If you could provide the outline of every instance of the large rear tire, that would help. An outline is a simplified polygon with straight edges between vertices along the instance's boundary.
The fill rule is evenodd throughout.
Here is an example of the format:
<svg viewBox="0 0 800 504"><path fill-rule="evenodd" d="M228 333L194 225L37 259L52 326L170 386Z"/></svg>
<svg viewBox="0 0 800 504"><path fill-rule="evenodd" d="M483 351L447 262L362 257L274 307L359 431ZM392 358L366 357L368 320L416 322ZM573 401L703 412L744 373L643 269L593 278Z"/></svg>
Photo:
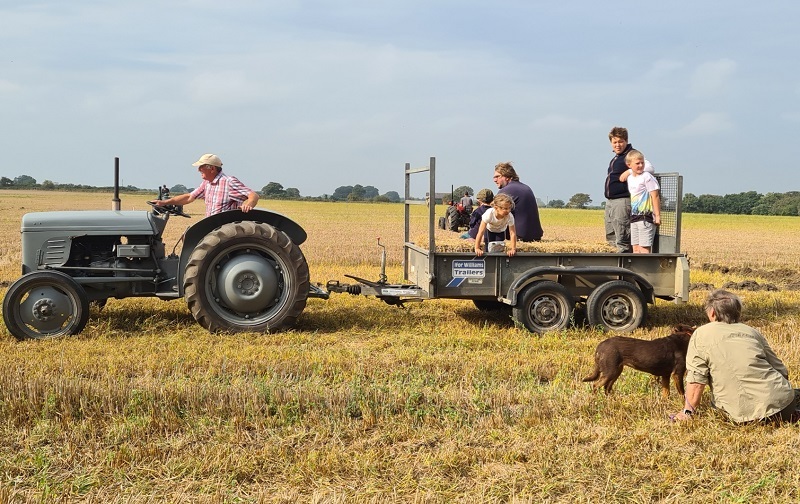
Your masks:
<svg viewBox="0 0 800 504"><path fill-rule="evenodd" d="M465 228L469 228L469 226L472 210L470 210L459 214L459 223L460 227Z"/></svg>
<svg viewBox="0 0 800 504"><path fill-rule="evenodd" d="M448 206L445 217L445 229L452 231L458 231L460 224L460 219L459 214L457 210L454 206Z"/></svg>
<svg viewBox="0 0 800 504"><path fill-rule="evenodd" d="M614 332L629 332L639 327L645 321L647 305L643 294L640 289L633 284L623 280L614 280L602 284L594 289L587 298L586 307L586 314L589 324L595 327L599 326Z"/></svg>
<svg viewBox="0 0 800 504"><path fill-rule="evenodd" d="M53 271L38 271L24 275L10 286L3 301L3 316L5 324L13 336L19 340L30 339L43 339L78 334L84 329L89 317L89 303L85 291L68 275Z"/></svg>
<svg viewBox="0 0 800 504"><path fill-rule="evenodd" d="M279 330L293 326L305 307L309 291L309 272L307 263L300 249L282 232L267 224L243 221L223 225L206 235L194 249L186 266L184 285L185 298L190 311L199 324L212 332L224 331L235 332L263 332Z"/></svg>
<svg viewBox="0 0 800 504"><path fill-rule="evenodd" d="M557 282L546 280L542 280L531 284L525 288L520 297L520 302L513 308L513 315L515 319L523 324L528 330L540 334L551 331L556 331L566 328L570 321L574 305L573 299L567 288Z"/></svg>

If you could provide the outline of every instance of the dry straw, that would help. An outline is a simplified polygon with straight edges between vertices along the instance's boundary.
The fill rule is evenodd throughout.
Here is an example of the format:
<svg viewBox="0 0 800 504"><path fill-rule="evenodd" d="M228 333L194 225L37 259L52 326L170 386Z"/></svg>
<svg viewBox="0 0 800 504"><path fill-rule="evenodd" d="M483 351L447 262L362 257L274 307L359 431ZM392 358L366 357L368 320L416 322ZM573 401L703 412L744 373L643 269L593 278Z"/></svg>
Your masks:
<svg viewBox="0 0 800 504"><path fill-rule="evenodd" d="M581 242L569 240L544 238L541 242L517 242L517 251L535 253L613 253L617 250L605 243L591 242ZM435 231L436 252L474 252L474 240L461 238L459 233L439 229ZM418 245L427 247L428 241L428 235L418 235L413 242Z"/></svg>
<svg viewBox="0 0 800 504"><path fill-rule="evenodd" d="M562 332L536 337L512 322L507 311L481 312L466 300L433 300L397 308L374 298L334 295L327 301L311 299L295 330L277 334L210 335L195 323L181 299L166 303L150 298L113 300L102 310L95 309L85 331L79 336L52 341L19 343L2 328L0 344L0 502L635 502L797 502L800 476L790 455L798 450L798 426L733 426L713 410L706 393L696 419L689 425L670 425L665 414L684 404L675 391L664 400L651 376L626 368L609 398L579 381L590 369L595 346L610 335L577 324ZM348 274L376 279L381 264L377 236L388 248L387 274L394 282L402 279L403 207L398 205L265 201L258 204L296 219L310 234L302 248L316 282ZM692 214L685 216L684 248L693 256L692 281L722 282L722 272L703 272L693 264L723 259L728 266L752 264L797 269L800 219L715 217L707 222ZM108 195L0 191L0 250L0 281L11 282L19 276L19 219L26 211L108 208ZM787 367L795 387L800 369L800 296L795 292L743 292L746 322L760 330ZM602 212L541 209L546 241L519 245L545 251L597 251L604 236ZM659 301L648 313L648 323L630 336L646 339L664 337L675 322L703 324L702 292L691 292L692 302L683 306ZM170 221L165 241L171 248L185 228L202 215L202 203L186 206L195 219ZM436 243L472 250L472 243L440 230ZM422 206L412 214L422 224L410 234L424 247L428 242ZM123 209L144 209L147 195L125 195Z"/></svg>

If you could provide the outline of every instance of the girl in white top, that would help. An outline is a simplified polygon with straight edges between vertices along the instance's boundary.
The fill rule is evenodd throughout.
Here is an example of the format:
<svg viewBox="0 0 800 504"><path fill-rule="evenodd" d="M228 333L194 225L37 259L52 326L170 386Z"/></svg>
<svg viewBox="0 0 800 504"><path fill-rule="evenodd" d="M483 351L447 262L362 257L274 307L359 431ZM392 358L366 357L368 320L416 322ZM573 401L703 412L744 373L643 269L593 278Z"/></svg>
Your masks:
<svg viewBox="0 0 800 504"><path fill-rule="evenodd" d="M475 252L477 256L482 256L483 252L482 247L484 243L484 235L488 237L487 242L504 242L505 238L506 230L508 230L510 244L507 250L508 257L515 255L517 238L516 233L514 217L511 212L514 208L514 204L513 200L509 195L501 193L495 196L490 208L483 214L482 219L475 241Z"/></svg>

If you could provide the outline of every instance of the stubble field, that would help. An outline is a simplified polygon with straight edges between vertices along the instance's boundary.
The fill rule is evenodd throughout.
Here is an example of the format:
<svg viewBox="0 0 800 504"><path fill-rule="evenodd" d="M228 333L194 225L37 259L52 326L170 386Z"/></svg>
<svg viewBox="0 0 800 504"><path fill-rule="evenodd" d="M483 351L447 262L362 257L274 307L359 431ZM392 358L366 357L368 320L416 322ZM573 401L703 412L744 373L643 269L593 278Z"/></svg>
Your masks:
<svg viewBox="0 0 800 504"><path fill-rule="evenodd" d="M111 300L103 311L95 311L82 334L61 340L17 342L3 326L0 332L0 502L791 502L800 499L800 472L796 471L800 426L734 426L708 408L706 395L700 416L688 425L671 425L665 415L683 404L675 391L663 400L650 376L626 369L611 396L595 393L580 379L590 371L592 352L606 334L581 327L543 336L532 335L502 315L480 313L469 302L433 300L397 309L373 298L333 295L329 301L310 299L296 330L274 334L211 335L196 324L182 301L163 302L153 299ZM702 324L705 287L734 282L745 303L745 321L761 330L788 367L794 386L800 369L800 297L797 290L800 265L800 218L693 215L684 215L683 249L690 256L694 285L690 304L679 306L661 301L650 309L648 324L632 335L646 340L667 335L673 323ZM378 279L380 258L376 237L387 245L389 281L402 281L403 205L266 201L259 204L295 219L310 235L303 247L314 283L345 278L343 274ZM19 275L20 216L33 210L110 209L110 196L98 194L0 191L0 296ZM603 233L600 211L542 210L545 236L599 243ZM170 249L186 226L202 217L202 202L186 207L195 218L170 220L165 240ZM146 210L145 196L123 195L122 209ZM422 230L421 206L414 223Z"/></svg>

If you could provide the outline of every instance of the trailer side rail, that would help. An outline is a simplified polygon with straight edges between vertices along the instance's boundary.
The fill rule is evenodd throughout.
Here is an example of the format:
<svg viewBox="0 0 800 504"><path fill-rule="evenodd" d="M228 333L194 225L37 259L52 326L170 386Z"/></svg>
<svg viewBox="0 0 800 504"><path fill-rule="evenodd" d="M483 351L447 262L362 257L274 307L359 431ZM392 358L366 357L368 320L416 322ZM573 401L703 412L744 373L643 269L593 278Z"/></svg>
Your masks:
<svg viewBox="0 0 800 504"><path fill-rule="evenodd" d="M680 174L673 172L667 173L656 173L655 176L660 186L661 208L661 222L659 226L653 249L653 253L680 253L681 218L682 210L682 188L683 178Z"/></svg>
<svg viewBox="0 0 800 504"><path fill-rule="evenodd" d="M436 209L435 174L435 168L436 164L435 157L430 157L428 166L412 168L410 163L406 163L404 173L405 180L404 209L404 279L409 281L410 275L409 269L411 264L410 254L414 252L409 247L411 243L410 230L410 205L428 204L428 262L425 274L426 281L424 285L419 285L428 294L432 293L434 288L432 273L434 269L434 255L431 251L435 251L435 213ZM414 200L411 196L411 174L428 172L429 184L427 201Z"/></svg>

